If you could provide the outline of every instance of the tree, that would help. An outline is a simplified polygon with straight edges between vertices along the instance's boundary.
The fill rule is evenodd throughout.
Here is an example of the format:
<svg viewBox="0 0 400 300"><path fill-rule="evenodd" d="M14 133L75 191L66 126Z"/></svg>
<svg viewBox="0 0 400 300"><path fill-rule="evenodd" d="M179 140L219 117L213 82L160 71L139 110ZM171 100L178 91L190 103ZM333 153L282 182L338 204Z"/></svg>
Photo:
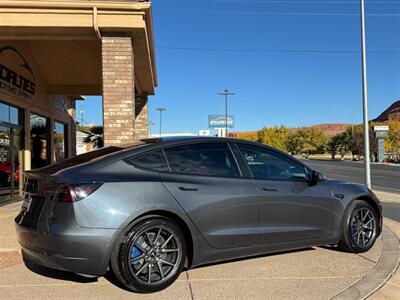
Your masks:
<svg viewBox="0 0 400 300"><path fill-rule="evenodd" d="M364 156L364 134L363 125L355 125L355 126L348 128L346 132L350 140L349 144L353 157L353 161L355 156ZM370 160L375 161L377 157L377 144L375 136L373 130L373 126L377 124L370 123L369 126L370 153Z"/></svg>
<svg viewBox="0 0 400 300"><path fill-rule="evenodd" d="M235 134L235 138L246 140L253 141L257 141L258 139L257 132L253 131L254 132L239 132Z"/></svg>
<svg viewBox="0 0 400 300"><path fill-rule="evenodd" d="M92 144L95 149L104 147L103 128L102 126L93 126L89 128L89 135L82 141L85 143L90 144L88 143Z"/></svg>
<svg viewBox="0 0 400 300"><path fill-rule="evenodd" d="M340 159L343 159L344 155L348 152L350 151L350 147L351 135L350 137L346 131L342 133L337 134L331 138L327 145L327 149L330 154L331 152L332 158L333 159L335 159L336 154L339 154L341 156Z"/></svg>
<svg viewBox="0 0 400 300"><path fill-rule="evenodd" d="M389 128L388 137L386 141L386 145L385 145L388 150L392 155L393 156L395 161L399 161L400 159L400 121L389 121L388 124Z"/></svg>
<svg viewBox="0 0 400 300"><path fill-rule="evenodd" d="M325 150L326 142L326 138L322 131L316 128L312 127L303 127L294 133L289 136L287 140L286 147L289 152L293 154L295 153L299 154L300 153L304 154L307 159L310 154L317 153L323 153Z"/></svg>
<svg viewBox="0 0 400 300"><path fill-rule="evenodd" d="M288 129L284 126L277 126L273 128L268 128L264 127L263 129L257 132L258 139L258 142L277 148L283 151L287 151L286 146L288 135Z"/></svg>
<svg viewBox="0 0 400 300"><path fill-rule="evenodd" d="M289 135L286 144L286 148L288 152L292 155L296 154L301 153L303 146L303 141L302 137L298 132L294 132Z"/></svg>

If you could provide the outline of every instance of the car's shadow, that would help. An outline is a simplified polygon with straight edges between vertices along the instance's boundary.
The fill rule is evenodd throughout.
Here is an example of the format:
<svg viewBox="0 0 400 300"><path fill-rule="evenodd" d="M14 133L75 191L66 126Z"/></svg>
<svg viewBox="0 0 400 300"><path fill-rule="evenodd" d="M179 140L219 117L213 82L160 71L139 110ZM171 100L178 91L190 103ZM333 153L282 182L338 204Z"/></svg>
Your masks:
<svg viewBox="0 0 400 300"><path fill-rule="evenodd" d="M340 248L336 245L325 245L323 246L318 246L318 248L334 251L339 252L347 253L346 251Z"/></svg>
<svg viewBox="0 0 400 300"><path fill-rule="evenodd" d="M92 283L98 281L98 277L86 277L73 273L65 271L53 269L42 266L38 264L30 258L23 255L23 260L26 267L31 271L42 276L48 277L50 278L68 281L80 283ZM317 250L313 247L299 249L284 251L266 254L257 255L249 257L240 258L236 259L226 260L219 262L202 265L194 268L201 268L218 265L226 263L231 263L251 259L255 259L265 257L271 257L279 255L301 252L308 251ZM108 271L104 276L105 279L112 284L122 289L129 291L129 290L121 284L115 276L112 271ZM329 249L339 251L335 247L331 246L322 246L318 248L322 248Z"/></svg>
<svg viewBox="0 0 400 300"><path fill-rule="evenodd" d="M267 253L240 258L225 260L218 262L205 264L193 268L199 269L197 268L202 268L210 266L220 265L221 264L237 262L251 259L255 259L265 257L271 257L279 255L301 252L307 251L316 250L314 247L309 247L305 248L290 250L275 252L271 253Z"/></svg>
<svg viewBox="0 0 400 300"><path fill-rule="evenodd" d="M26 267L31 271L37 274L47 277L55 279L56 279L75 282L82 283L88 283L95 282L99 279L97 277L93 277L89 278L65 271L53 269L42 266L38 264L30 258L23 255L23 261Z"/></svg>
<svg viewBox="0 0 400 300"><path fill-rule="evenodd" d="M23 256L23 261L26 267L31 271L39 275L50 278L74 282L79 283L93 283L98 281L98 277L86 277L78 274L60 270L50 268L40 265L30 258L24 255ZM128 289L121 284L111 271L108 271L103 277L112 284L122 289L129 291Z"/></svg>

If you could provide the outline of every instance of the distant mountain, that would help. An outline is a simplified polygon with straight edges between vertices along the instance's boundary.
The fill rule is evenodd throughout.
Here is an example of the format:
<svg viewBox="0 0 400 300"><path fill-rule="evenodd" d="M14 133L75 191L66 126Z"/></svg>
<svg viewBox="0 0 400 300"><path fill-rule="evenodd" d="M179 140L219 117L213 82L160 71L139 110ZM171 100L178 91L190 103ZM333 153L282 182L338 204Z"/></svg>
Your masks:
<svg viewBox="0 0 400 300"><path fill-rule="evenodd" d="M312 126L310 126L318 129L322 131L326 136L331 137L335 135L346 131L347 129L348 128L352 126L351 124L333 123L335 124L320 124Z"/></svg>
<svg viewBox="0 0 400 300"><path fill-rule="evenodd" d="M388 108L375 119L371 121L375 122L379 122L396 121L400 121L400 100L399 100L395 102Z"/></svg>

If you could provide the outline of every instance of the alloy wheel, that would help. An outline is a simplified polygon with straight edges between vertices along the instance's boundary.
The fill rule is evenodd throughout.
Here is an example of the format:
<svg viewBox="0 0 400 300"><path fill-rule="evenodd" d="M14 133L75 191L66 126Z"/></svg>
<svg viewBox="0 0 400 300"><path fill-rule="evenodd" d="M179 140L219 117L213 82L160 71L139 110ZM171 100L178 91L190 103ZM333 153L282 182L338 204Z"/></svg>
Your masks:
<svg viewBox="0 0 400 300"><path fill-rule="evenodd" d="M181 258L181 245L176 235L166 226L156 226L154 227L146 228L138 234L131 244L128 260L129 260L129 267L131 275L140 281L147 284L159 284L169 279L176 271L179 266Z"/></svg>
<svg viewBox="0 0 400 300"><path fill-rule="evenodd" d="M350 223L350 228L352 237L354 241L358 247L365 248L369 246L374 240L376 235L376 231L377 227L375 215L369 207L364 206L360 207L353 211Z"/></svg>

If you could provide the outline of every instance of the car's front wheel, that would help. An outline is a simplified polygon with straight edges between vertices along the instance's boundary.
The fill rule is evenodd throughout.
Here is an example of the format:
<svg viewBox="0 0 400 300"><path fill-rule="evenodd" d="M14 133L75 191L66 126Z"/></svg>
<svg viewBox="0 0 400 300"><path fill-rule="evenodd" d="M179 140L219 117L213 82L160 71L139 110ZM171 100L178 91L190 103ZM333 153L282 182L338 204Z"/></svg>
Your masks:
<svg viewBox="0 0 400 300"><path fill-rule="evenodd" d="M357 253L365 252L372 248L378 235L379 225L377 213L373 207L367 202L363 200L356 200L351 203L346 213L342 226L342 233L341 240L339 243L339 247L343 250L348 252Z"/></svg>
<svg viewBox="0 0 400 300"><path fill-rule="evenodd" d="M122 234L114 249L111 259L111 265L114 273L118 280L130 290L143 293L154 292L161 290L167 287L176 280L183 268L186 257L186 248L184 236L182 232L175 222L164 217L154 216L140 221L125 230L124 234Z"/></svg>

